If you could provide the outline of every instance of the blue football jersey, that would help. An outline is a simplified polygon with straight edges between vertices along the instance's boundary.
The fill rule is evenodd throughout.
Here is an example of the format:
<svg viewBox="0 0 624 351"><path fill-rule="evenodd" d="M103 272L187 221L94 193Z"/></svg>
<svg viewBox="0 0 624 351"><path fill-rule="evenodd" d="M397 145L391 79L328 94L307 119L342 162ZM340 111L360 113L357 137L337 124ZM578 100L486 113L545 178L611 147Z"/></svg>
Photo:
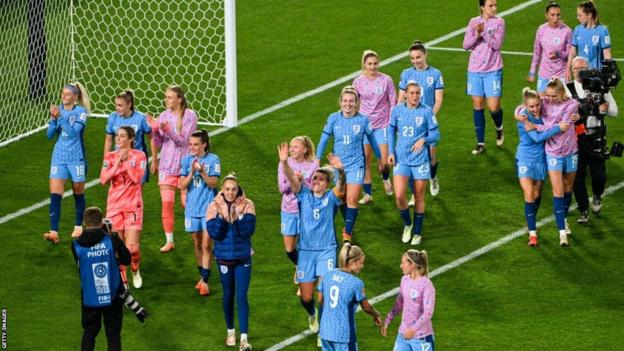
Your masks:
<svg viewBox="0 0 624 351"><path fill-rule="evenodd" d="M344 117L341 110L330 115L323 130L324 134L333 136L333 153L339 156L343 164L345 169L359 168L364 166L364 152L363 143L364 137L368 137L372 145L372 133L368 118L364 115L359 113L352 117L348 118ZM321 159L323 151L319 145L319 150L317 150L317 158Z"/></svg>
<svg viewBox="0 0 624 351"><path fill-rule="evenodd" d="M57 138L53 151L52 160L52 164L75 164L85 162L85 156L86 156L83 138L83 134L87 121L87 112L85 108L79 105L75 105L71 110L65 110L63 105L60 105L60 116L55 120L50 120L47 131L47 138L52 139L56 134Z"/></svg>
<svg viewBox="0 0 624 351"><path fill-rule="evenodd" d="M560 132L560 127L556 125L544 132L538 132L534 130L527 132L524 127L524 123L517 121L517 127L519 135L519 141L515 157L518 161L535 162L539 162L546 159L545 148L545 141L552 136ZM542 118L537 119L525 109L520 113L527 117L530 123L537 125L544 125Z"/></svg>
<svg viewBox="0 0 624 351"><path fill-rule="evenodd" d="M590 68L600 68L604 59L603 50L611 47L610 36L608 29L602 25L598 25L595 27L590 29L582 25L578 25L574 30L572 38L572 45L577 49L577 55L584 57L588 59Z"/></svg>
<svg viewBox="0 0 624 351"><path fill-rule="evenodd" d="M421 98L421 102L428 106L433 107L435 103L435 90L444 89L444 84L442 75L440 71L432 66L428 66L425 70L419 70L414 67L406 68L401 74L401 78L399 83L399 87L401 90L405 90L409 81L412 80L417 82L422 87Z"/></svg>
<svg viewBox="0 0 624 351"><path fill-rule="evenodd" d="M210 188L202 178L199 171L193 171L193 177L187 189L187 198L185 212L185 217L205 217L208 205L212 202L217 192L216 188ZM185 177L190 174L193 163L197 161L203 166L205 171L208 176L212 176L219 177L221 169L220 158L216 155L208 152L204 157L198 158L192 155L188 155L183 158L181 162L180 176Z"/></svg>
<svg viewBox="0 0 624 351"><path fill-rule="evenodd" d="M390 154L395 154L395 163L403 165L414 166L430 162L428 147L423 147L418 153L414 153L411 149L415 142L424 137L427 145L434 143L439 140L439 130L437 121L430 107L421 103L415 108L408 108L405 102L401 104L396 105L391 114L391 118L389 128L389 142Z"/></svg>
<svg viewBox="0 0 624 351"><path fill-rule="evenodd" d="M147 154L147 148L144 139L144 134L151 134L151 128L147 121L146 115L138 111L133 111L133 113L128 117L121 116L116 112L111 113L108 118L105 132L113 137L119 127L126 126L131 126L134 130L136 134L135 137L134 148L144 152Z"/></svg>
<svg viewBox="0 0 624 351"><path fill-rule="evenodd" d="M297 196L300 218L300 231L298 243L298 248L302 250L325 250L329 248L337 246L334 219L335 215L340 204L340 200L334 195L333 191L328 191L321 197L316 197L308 187L303 186Z"/></svg>
<svg viewBox="0 0 624 351"><path fill-rule="evenodd" d="M323 295L323 311L320 326L320 335L321 339L335 342L346 343L356 341L355 318L355 314L358 304L366 299L363 281L351 274L345 272L339 269L335 269L326 273L319 284L317 288Z"/></svg>

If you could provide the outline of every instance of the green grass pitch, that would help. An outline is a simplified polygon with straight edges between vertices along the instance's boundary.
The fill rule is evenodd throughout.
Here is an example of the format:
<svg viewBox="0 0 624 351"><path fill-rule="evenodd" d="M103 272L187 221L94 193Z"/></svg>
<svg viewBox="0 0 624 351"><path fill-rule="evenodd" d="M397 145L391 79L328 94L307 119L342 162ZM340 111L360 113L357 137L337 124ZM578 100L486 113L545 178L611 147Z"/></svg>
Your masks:
<svg viewBox="0 0 624 351"><path fill-rule="evenodd" d="M619 350L624 342L624 277L623 268L624 189L605 197L603 211L586 226L576 225L577 211L569 213L574 234L568 249L558 247L556 228L552 222L541 228L540 248L528 249L524 236L432 279L438 295L433 321L438 350ZM427 42L465 26L477 12L477 1L310 1L238 1L237 8L239 114L243 117L358 70L361 52L370 47L386 58L406 50L410 42L417 38ZM494 130L488 117L486 136L488 151L478 158L470 155L474 140L470 99L464 94L468 53L430 50L427 61L442 71L446 85L444 103L438 118L441 130L439 179L442 190L437 198L428 197L422 248L428 250L433 270L524 227L521 191L515 175L514 156L517 139L511 111L519 104L530 63L530 56L505 55L503 108L505 112L506 141L502 148L494 147ZM223 172L236 171L247 194L256 203L258 224L253 240L255 252L250 293L250 341L256 350L263 350L307 329L307 322L292 283L293 268L284 254L279 227L280 196L276 182L276 144L305 133L317 142L327 116L337 109L338 86L212 138L212 150L222 158ZM81 334L79 280L69 247L73 216L73 198L64 200L60 244L54 247L40 237L48 227L47 206L0 225L0 307L6 308L8 350L78 350ZM202 299L193 288L197 278L191 240L182 230L183 209L176 208L176 250L166 256L157 251L164 241L160 221L160 199L155 181L145 186L145 225L142 240L142 273L145 287L132 293L153 313L143 325L126 311L122 336L126 350L228 350L224 345L225 329L221 305L221 291L217 271L211 277L212 296ZM365 281L369 298L399 286L401 255L408 247L400 242L402 227L393 199L383 195L379 177L374 178L374 202L361 208L354 235L368 257L360 277ZM0 216L4 216L48 198L48 170L52 144L40 133L0 149ZM542 22L546 0L506 17L507 31L503 50L531 52L536 28ZM612 37L614 57L624 58L623 2L619 0L597 0L601 21L608 25ZM387 338L381 337L368 315L358 314L357 323L360 350L391 350L399 323L396 319ZM90 119L85 136L90 167L88 180L98 176L104 140L104 120ZM624 159L607 160L608 186L624 182ZM97 184L86 192L87 203L105 208L106 188ZM624 141L624 125L620 119L608 120L610 140ZM574 11L577 1L562 0L563 14L570 27L577 25ZM381 68L397 82L401 70L409 66L408 58ZM539 218L552 215L551 189L546 185ZM290 346L286 350L316 350L316 338L308 337ZM462 35L440 43L439 47L461 47ZM393 297L374 305L383 315L392 307ZM499 13L524 1L500 0ZM103 330L98 338L97 350L106 350ZM615 92L616 99L624 109L622 87Z"/></svg>

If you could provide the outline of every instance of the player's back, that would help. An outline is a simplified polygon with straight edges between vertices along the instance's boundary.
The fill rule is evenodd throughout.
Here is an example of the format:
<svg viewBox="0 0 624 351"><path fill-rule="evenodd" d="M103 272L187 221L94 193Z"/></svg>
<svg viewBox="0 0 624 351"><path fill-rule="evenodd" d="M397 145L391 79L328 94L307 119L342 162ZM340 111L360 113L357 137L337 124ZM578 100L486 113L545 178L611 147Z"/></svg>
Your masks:
<svg viewBox="0 0 624 351"><path fill-rule="evenodd" d="M357 304L365 299L364 286L363 281L354 276L339 269L334 269L325 274L319 286L319 289L323 295L323 312L320 327L320 335L322 339L337 342L345 343L355 341L355 322L354 318L357 306Z"/></svg>

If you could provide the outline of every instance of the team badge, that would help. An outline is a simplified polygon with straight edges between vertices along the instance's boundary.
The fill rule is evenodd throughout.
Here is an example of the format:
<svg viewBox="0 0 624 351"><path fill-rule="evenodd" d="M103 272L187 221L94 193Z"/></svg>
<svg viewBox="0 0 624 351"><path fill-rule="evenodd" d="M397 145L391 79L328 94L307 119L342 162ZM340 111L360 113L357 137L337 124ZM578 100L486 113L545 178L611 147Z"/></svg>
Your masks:
<svg viewBox="0 0 624 351"><path fill-rule="evenodd" d="M204 166L204 170L207 174L208 172L209 174L210 166L209 164L205 164Z"/></svg>
<svg viewBox="0 0 624 351"><path fill-rule="evenodd" d="M134 168L136 163L135 160L131 160L133 161L130 161L130 164L131 168Z"/></svg>
<svg viewBox="0 0 624 351"><path fill-rule="evenodd" d="M422 116L418 116L415 118L415 122L417 126L421 126L423 124L423 120L424 120Z"/></svg>
<svg viewBox="0 0 624 351"><path fill-rule="evenodd" d="M548 162L551 167L555 167L557 164L557 159L553 158L552 158L548 160Z"/></svg>
<svg viewBox="0 0 624 351"><path fill-rule="evenodd" d="M108 168L109 166L109 165L108 161L104 161L103 164L103 168Z"/></svg>
<svg viewBox="0 0 624 351"><path fill-rule="evenodd" d="M57 173L58 169L56 166L52 166L54 167L51 167L51 172L49 172L53 175Z"/></svg>
<svg viewBox="0 0 624 351"><path fill-rule="evenodd" d="M439 82L442 87L444 85L443 81L443 77L441 75L439 78Z"/></svg>
<svg viewBox="0 0 624 351"><path fill-rule="evenodd" d="M222 274L227 274L228 272L228 267L224 265L220 265L220 269Z"/></svg>
<svg viewBox="0 0 624 351"><path fill-rule="evenodd" d="M297 271L297 278L299 279L303 279L304 277L304 272L302 271Z"/></svg>
<svg viewBox="0 0 624 351"><path fill-rule="evenodd" d="M414 289L411 289L410 292L410 298L414 300L418 298L418 291Z"/></svg>
<svg viewBox="0 0 624 351"><path fill-rule="evenodd" d="M578 162L578 155L576 154L572 156L572 161L573 167L576 167Z"/></svg>
<svg viewBox="0 0 624 351"><path fill-rule="evenodd" d="M383 88L381 86L377 86L375 89L374 93L377 95L381 95L383 91Z"/></svg>
<svg viewBox="0 0 624 351"><path fill-rule="evenodd" d="M492 28L491 28L487 29L487 31L488 35L493 36L494 32L494 29Z"/></svg>
<svg viewBox="0 0 624 351"><path fill-rule="evenodd" d="M430 76L427 76L426 79L426 81L429 86L433 85L434 81L434 77Z"/></svg>
<svg viewBox="0 0 624 351"><path fill-rule="evenodd" d="M438 124L436 115L433 115L432 118L433 123L436 125Z"/></svg>
<svg viewBox="0 0 624 351"><path fill-rule="evenodd" d="M86 113L82 113L79 118L82 121L86 121L87 117L87 114Z"/></svg>
<svg viewBox="0 0 624 351"><path fill-rule="evenodd" d="M70 125L73 125L75 123L76 117L74 115L70 115L68 120L69 120Z"/></svg>
<svg viewBox="0 0 624 351"><path fill-rule="evenodd" d="M146 161L141 161L140 166L140 168L145 169L146 169Z"/></svg>
<svg viewBox="0 0 624 351"><path fill-rule="evenodd" d="M327 197L325 197L322 202L323 207L326 207L328 204L329 198Z"/></svg>
<svg viewBox="0 0 624 351"><path fill-rule="evenodd" d="M594 35L593 37L592 35L592 42L595 46L596 45L599 43L599 37L598 35Z"/></svg>
<svg viewBox="0 0 624 351"><path fill-rule="evenodd" d="M560 37L554 37L553 40L553 44L558 45L559 45L561 41Z"/></svg>
<svg viewBox="0 0 624 351"><path fill-rule="evenodd" d="M221 173L220 172L220 164L215 164L214 168L215 172Z"/></svg>
<svg viewBox="0 0 624 351"><path fill-rule="evenodd" d="M357 134L358 133L360 132L360 125L353 125L352 128L353 132Z"/></svg>
<svg viewBox="0 0 624 351"><path fill-rule="evenodd" d="M518 170L520 174L526 174L528 170L529 169L525 166L520 166Z"/></svg>
<svg viewBox="0 0 624 351"><path fill-rule="evenodd" d="M610 36L605 36L604 40L606 45L610 45Z"/></svg>

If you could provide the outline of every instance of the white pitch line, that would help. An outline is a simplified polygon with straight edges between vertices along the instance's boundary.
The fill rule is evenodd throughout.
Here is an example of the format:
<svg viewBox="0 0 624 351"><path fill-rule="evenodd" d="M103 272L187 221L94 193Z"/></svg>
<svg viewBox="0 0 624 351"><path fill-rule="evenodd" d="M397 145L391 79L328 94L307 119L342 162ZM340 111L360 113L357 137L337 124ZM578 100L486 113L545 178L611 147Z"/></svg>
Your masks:
<svg viewBox="0 0 624 351"><path fill-rule="evenodd" d="M430 272L429 277L433 278L457 267L465 263L481 256L518 238L526 234L526 229L524 228L513 232L470 253L440 267ZM266 349L266 351L275 351L280 350L297 342L308 336L314 334L308 329ZM398 294L399 286L369 299L369 303L373 305ZM624 188L624 181L609 187L605 191L603 195L605 197L623 188ZM537 222L537 226L541 227L549 223L554 221L555 217L551 215ZM573 205L569 210L575 210L577 206ZM361 311L359 305L357 312Z"/></svg>
<svg viewBox="0 0 624 351"><path fill-rule="evenodd" d="M238 121L238 126L248 123L256 119L295 103L309 97L328 90L343 83L350 81L359 75L362 71L357 71L325 84L316 88L300 94L262 110L249 115L243 118ZM13 219L29 213L49 204L49 198L30 206L4 216L0 218L0 225ZM425 46L433 46L461 34L465 33L466 28L464 27L437 38L425 43ZM538 3L542 0L530 0L497 14L500 18L519 11L534 4ZM384 66L395 62L408 56L408 52L402 52L380 62L380 66ZM223 127L209 133L210 136L216 136L233 128ZM99 183L99 179L95 179L85 184L85 190ZM64 197L70 196L71 192L65 192Z"/></svg>
<svg viewBox="0 0 624 351"><path fill-rule="evenodd" d="M432 47L427 47L427 50L439 51L460 52L468 52L462 48L446 47L438 47L430 46ZM531 52L509 51L501 51L501 53L505 55L526 56L533 56L533 52ZM624 61L624 58L613 58L614 61L620 61L620 62Z"/></svg>

